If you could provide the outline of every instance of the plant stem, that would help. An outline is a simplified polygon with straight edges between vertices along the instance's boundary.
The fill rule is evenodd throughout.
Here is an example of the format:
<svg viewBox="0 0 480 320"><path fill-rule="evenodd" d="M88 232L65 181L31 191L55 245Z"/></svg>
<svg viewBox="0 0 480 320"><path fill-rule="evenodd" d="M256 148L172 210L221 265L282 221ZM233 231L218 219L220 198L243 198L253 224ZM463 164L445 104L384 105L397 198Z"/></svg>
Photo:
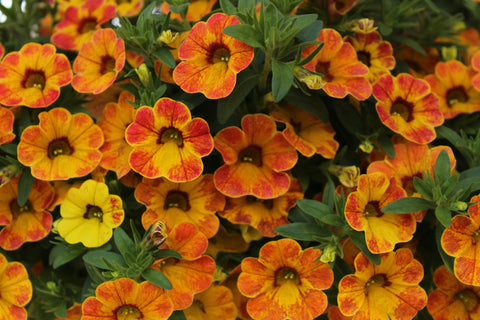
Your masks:
<svg viewBox="0 0 480 320"><path fill-rule="evenodd" d="M271 52L268 50L266 51L265 52L265 56L264 67L259 80L259 86L262 92L265 91L268 77L271 71L272 65L272 56Z"/></svg>

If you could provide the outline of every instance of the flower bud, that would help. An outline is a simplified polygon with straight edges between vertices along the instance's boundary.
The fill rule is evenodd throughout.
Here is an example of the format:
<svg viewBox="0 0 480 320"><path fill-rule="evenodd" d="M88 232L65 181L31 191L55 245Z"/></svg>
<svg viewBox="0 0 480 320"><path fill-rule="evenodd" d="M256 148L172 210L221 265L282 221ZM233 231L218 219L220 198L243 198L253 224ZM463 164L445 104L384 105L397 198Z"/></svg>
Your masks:
<svg viewBox="0 0 480 320"><path fill-rule="evenodd" d="M365 140L359 145L359 149L368 154L372 152L374 148L374 146L371 141L367 140Z"/></svg>
<svg viewBox="0 0 480 320"><path fill-rule="evenodd" d="M324 248L319 260L325 263L327 263L334 262L336 257L336 247L332 245L329 244Z"/></svg>
<svg viewBox="0 0 480 320"><path fill-rule="evenodd" d="M374 20L371 20L367 18L363 18L358 20L352 21L346 24L345 27L347 30L352 31L356 33L367 34L375 31L379 28L375 27L374 26Z"/></svg>
<svg viewBox="0 0 480 320"><path fill-rule="evenodd" d="M0 169L0 187L1 187L6 184L15 176L19 173L19 169L16 165L12 164L10 164Z"/></svg>
<svg viewBox="0 0 480 320"><path fill-rule="evenodd" d="M172 32L169 28L169 30L166 30L162 31L161 35L159 36L158 41L166 45L170 44L171 43L177 38L178 34L179 33L172 34Z"/></svg>
<svg viewBox="0 0 480 320"><path fill-rule="evenodd" d="M341 184L348 188L353 188L357 186L358 179L360 174L360 170L358 167L354 166L347 166L347 167L335 165L331 165L328 170L329 170L329 172L338 177L339 180Z"/></svg>
<svg viewBox="0 0 480 320"><path fill-rule="evenodd" d="M452 210L459 211L466 211L468 207L468 204L466 202L458 201L454 203L453 202Z"/></svg>
<svg viewBox="0 0 480 320"><path fill-rule="evenodd" d="M318 90L322 88L326 83L327 82L323 81L323 77L319 74L302 67L297 66L293 68L293 70L294 76L301 82L305 84L308 88L314 90Z"/></svg>
<svg viewBox="0 0 480 320"><path fill-rule="evenodd" d="M166 226L165 225L162 221L157 221L152 227L149 232L144 239L141 244L141 247L148 250L149 249L160 246L167 238Z"/></svg>
<svg viewBox="0 0 480 320"><path fill-rule="evenodd" d="M143 62L139 67L135 69L135 71L139 79L143 86L147 87L149 83L149 72L147 67Z"/></svg>

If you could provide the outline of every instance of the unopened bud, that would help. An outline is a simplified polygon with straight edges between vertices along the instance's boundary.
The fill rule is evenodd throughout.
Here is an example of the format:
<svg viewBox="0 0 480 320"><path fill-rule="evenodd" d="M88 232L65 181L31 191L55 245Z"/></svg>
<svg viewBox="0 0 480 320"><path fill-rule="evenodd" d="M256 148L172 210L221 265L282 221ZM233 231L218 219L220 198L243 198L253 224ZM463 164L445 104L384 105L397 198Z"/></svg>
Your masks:
<svg viewBox="0 0 480 320"><path fill-rule="evenodd" d="M166 30L162 31L161 35L159 36L158 41L167 45L171 43L177 38L178 34L179 33L172 34L172 32L169 28L169 30Z"/></svg>
<svg viewBox="0 0 480 320"><path fill-rule="evenodd" d="M52 281L48 281L46 284L46 287L51 291L55 291L57 288L56 283Z"/></svg>
<svg viewBox="0 0 480 320"><path fill-rule="evenodd" d="M447 47L441 47L441 52L442 56L445 61L456 60L458 52L458 50L456 46L449 46Z"/></svg>
<svg viewBox="0 0 480 320"><path fill-rule="evenodd" d="M147 67L143 62L139 67L135 69L135 71L139 79L143 86L147 87L149 83L149 72Z"/></svg>
<svg viewBox="0 0 480 320"><path fill-rule="evenodd" d="M368 154L372 152L374 148L374 146L372 142L368 140L366 140L360 143L362 144L359 145L359 149Z"/></svg>
<svg viewBox="0 0 480 320"><path fill-rule="evenodd" d="M331 245L329 245L324 248L319 260L322 262L327 263L334 262L336 257L336 247Z"/></svg>
<svg viewBox="0 0 480 320"><path fill-rule="evenodd" d="M318 90L322 88L326 83L323 79L323 77L319 74L302 67L297 66L293 68L293 72L296 79L303 83L310 89L314 90Z"/></svg>
<svg viewBox="0 0 480 320"><path fill-rule="evenodd" d="M166 226L165 225L162 221L158 221L151 227L150 231L146 237L142 242L141 247L147 249L147 250L152 248L160 246L167 238Z"/></svg>
<svg viewBox="0 0 480 320"><path fill-rule="evenodd" d="M458 201L454 203L453 204L452 209L456 211L463 211L467 210L468 206L468 204L466 202Z"/></svg>
<svg viewBox="0 0 480 320"><path fill-rule="evenodd" d="M338 177L339 180L342 185L348 188L353 188L357 186L359 175L360 177L360 168L359 168L355 166L347 166L347 167L335 165L331 165L329 168L329 172Z"/></svg>
<svg viewBox="0 0 480 320"><path fill-rule="evenodd" d="M357 33L367 34L375 31L379 28L375 27L374 26L374 20L368 19L369 18L365 18L361 19L349 22L345 25L345 28L350 31Z"/></svg>
<svg viewBox="0 0 480 320"><path fill-rule="evenodd" d="M18 167L16 165L12 164L10 164L0 170L0 187L1 187L6 184L15 176L19 173Z"/></svg>

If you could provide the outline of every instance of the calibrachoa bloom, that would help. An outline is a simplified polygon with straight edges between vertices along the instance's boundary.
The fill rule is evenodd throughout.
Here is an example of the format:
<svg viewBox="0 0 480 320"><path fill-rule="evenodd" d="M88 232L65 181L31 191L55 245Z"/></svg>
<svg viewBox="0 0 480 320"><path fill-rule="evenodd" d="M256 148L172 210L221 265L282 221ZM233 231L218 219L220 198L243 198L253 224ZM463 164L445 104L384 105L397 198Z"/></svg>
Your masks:
<svg viewBox="0 0 480 320"><path fill-rule="evenodd" d="M223 209L225 205L225 197L217 191L213 183L213 176L207 173L192 181L184 183L174 183L162 178L153 180L145 179L138 185L135 191L135 196L138 201L146 206L146 210L142 216L142 224L146 230L152 224L159 220L163 221L170 230L180 223L185 222L193 223L203 233L209 238L213 237L218 230L219 225L219 221L215 213Z"/></svg>
<svg viewBox="0 0 480 320"><path fill-rule="evenodd" d="M173 182L184 182L193 180L201 175L203 168L203 163L201 158L211 153L213 149L213 139L210 134L208 124L204 119L198 118L192 119L190 111L186 105L168 98L160 98L153 108L145 106L137 110L135 121L126 130L126 141L134 148L129 157L129 162L132 169L147 178L155 178L164 177Z"/></svg>
<svg viewBox="0 0 480 320"><path fill-rule="evenodd" d="M173 73L174 69L171 68L159 60L155 60L155 69L157 73L160 73L160 77L162 81L174 84L175 82L173 78ZM182 61L178 56L178 50L182 42L188 37L189 31L186 31L179 34L176 34L174 40L168 44L169 47L174 49L170 50L170 51L173 56L177 65ZM163 4L167 4L165 1Z"/></svg>
<svg viewBox="0 0 480 320"><path fill-rule="evenodd" d="M102 131L87 114L79 113L73 115L65 108L55 108L39 114L40 124L27 127L23 132L17 149L18 159L23 165L31 167L32 176L41 180L66 180L71 178L84 176L92 172L100 162L102 155L99 149L105 140Z"/></svg>
<svg viewBox="0 0 480 320"><path fill-rule="evenodd" d="M329 268L328 264L318 261L321 251L317 249L309 248L303 250L297 242L291 239L286 238L266 243L260 250L259 258L248 257L243 260L241 266L242 270L238 279L238 288L242 294L250 298L247 304L247 311L251 317L259 320L264 319L274 320L281 319L302 320L313 319L325 311L328 304L326 295L321 291L327 289L333 284L333 273Z"/></svg>
<svg viewBox="0 0 480 320"><path fill-rule="evenodd" d="M434 320L468 320L480 318L480 287L470 286L461 283L453 274L449 272L446 266L440 266L435 272L433 276L437 289L430 293L428 297L427 308Z"/></svg>
<svg viewBox="0 0 480 320"><path fill-rule="evenodd" d="M120 226L124 218L124 213L121 197L109 194L108 185L92 180L87 180L78 188L71 188L68 192L66 199L61 203L60 210L61 218L57 225L57 229L60 236L64 238L66 242L73 244L81 242L85 247L99 247L106 243L113 235L112 229Z"/></svg>
<svg viewBox="0 0 480 320"><path fill-rule="evenodd" d="M472 80L472 85L478 90L480 90L480 51L473 56L471 64L475 71L476 69L477 73Z"/></svg>
<svg viewBox="0 0 480 320"><path fill-rule="evenodd" d="M198 21L204 16L210 12L217 1L218 0L191 0L187 10L186 17L187 21ZM171 14L171 19L176 19L183 20L180 14L171 12L169 6L170 6L167 2L163 2L161 6L162 12L166 14L170 12Z"/></svg>
<svg viewBox="0 0 480 320"><path fill-rule="evenodd" d="M445 119L450 119L461 113L466 113L470 114L476 111L480 111L480 92L475 89L472 85L472 81L477 72L471 67L467 67L459 61L453 60L436 63L435 74L426 76L425 79L430 85L432 91L437 97L439 101L439 107Z"/></svg>
<svg viewBox="0 0 480 320"><path fill-rule="evenodd" d="M362 253L358 254L355 260L355 274L348 275L342 278L338 287L338 305L342 313L347 316L354 316L352 320L381 320L385 319L400 320L410 320L427 304L427 293L418 285L423 277L423 267L420 262L414 259L412 252L408 249L398 249L397 251L381 254L381 265L375 265Z"/></svg>
<svg viewBox="0 0 480 320"><path fill-rule="evenodd" d="M238 197L249 195L262 199L274 198L286 193L290 185L290 179L288 173L282 172L290 169L296 164L298 156L296 151L276 128L275 121L269 116L262 114L248 114L242 118L241 124L243 131L237 127L229 127L218 132L214 139L216 149L222 154L225 164L215 171L214 176L215 185L220 192L231 197Z"/></svg>
<svg viewBox="0 0 480 320"><path fill-rule="evenodd" d="M376 109L382 123L393 131L402 135L407 140L421 144L426 144L434 140L436 136L434 127L439 126L443 123L444 119L439 109L439 101L431 91L429 84L424 80L415 78L408 74L401 74L396 77L389 75L382 76L373 87L373 95L377 100Z"/></svg>
<svg viewBox="0 0 480 320"><path fill-rule="evenodd" d="M102 283L95 289L95 297L89 297L82 303L82 320L128 320L132 319L155 320L159 320L168 319L173 312L172 303L166 295L163 289L147 281L139 283L129 278L120 278L115 280Z"/></svg>
<svg viewBox="0 0 480 320"><path fill-rule="evenodd" d="M140 13L141 10L144 4L144 0L109 0L112 4L116 5L116 11L119 16L130 17L134 16Z"/></svg>
<svg viewBox="0 0 480 320"><path fill-rule="evenodd" d="M235 320L237 316L237 310L233 300L232 292L227 287L220 285L212 285L206 290L195 295L193 304L183 311L187 320L209 320L213 319L222 320Z"/></svg>
<svg viewBox="0 0 480 320"><path fill-rule="evenodd" d="M107 22L116 16L116 6L104 0L87 0L80 5L73 5L68 7L62 20L55 26L51 39L52 44L53 44L59 48L67 50L80 50L83 44L91 39L95 31L100 28L101 25Z"/></svg>
<svg viewBox="0 0 480 320"><path fill-rule="evenodd" d="M72 85L75 90L82 93L89 93L98 94L106 90L115 80L119 72L123 69L125 62L125 46L123 40L117 37L113 29L108 28L106 29L100 29L96 31L91 39L83 44L73 64L73 70L75 74L72 81Z"/></svg>
<svg viewBox="0 0 480 320"><path fill-rule="evenodd" d="M13 132L13 127L15 118L13 113L8 109L4 107L0 106L0 145L9 143L15 138L15 134Z"/></svg>
<svg viewBox="0 0 480 320"><path fill-rule="evenodd" d="M375 172L370 174L360 175L356 191L350 193L347 199L345 207L345 217L348 223L354 230L361 231L365 231L365 238L368 249L373 253L383 253L392 251L397 243L411 240L416 229L416 222L412 214L398 214L384 213L380 210L389 203L400 198L406 197L406 192L399 186L395 182L395 178L390 178L382 172Z"/></svg>
<svg viewBox="0 0 480 320"><path fill-rule="evenodd" d="M31 301L33 291L26 268L20 262L8 262L6 258L1 253L0 256L0 320L27 320L27 312L24 307L26 305Z"/></svg>
<svg viewBox="0 0 480 320"><path fill-rule="evenodd" d="M330 96L336 98L343 98L348 94L350 94L359 100L365 100L371 95L372 89L371 85L365 77L369 72L368 67L358 60L355 50L350 43L344 42L341 36L335 29L323 28L320 32L317 40L323 42L323 46L315 57L308 63L304 67L315 72L323 74L323 79L326 83L322 89ZM306 57L316 49L317 45L313 45L306 48L302 53L302 57Z"/></svg>
<svg viewBox="0 0 480 320"><path fill-rule="evenodd" d="M41 240L49 234L52 223L52 215L46 210L54 199L55 192L50 183L34 179L33 185L26 202L23 206L19 205L17 200L18 196L18 186L19 178L12 178L9 183L0 188L0 225L6 226L0 232L0 247L6 250L13 250L17 249L26 242L32 242Z"/></svg>
<svg viewBox="0 0 480 320"><path fill-rule="evenodd" d="M60 87L67 85L72 81L72 72L69 61L65 55L56 53L56 48L50 44L27 43L17 52L12 52L6 55L0 64L0 103L9 106L23 105L34 108L41 108L46 107L56 101L60 93Z"/></svg>
<svg viewBox="0 0 480 320"><path fill-rule="evenodd" d="M178 54L180 59L184 60L175 69L173 73L174 80L184 91L189 93L200 92L210 99L218 99L228 96L232 91L235 86L237 73L246 68L252 62L254 55L253 48L246 44L240 41L222 33L225 27L239 23L238 19L234 16L229 16L223 13L216 13L209 18L206 22L197 22L190 31L187 37L180 46Z"/></svg>
<svg viewBox="0 0 480 320"><path fill-rule="evenodd" d="M458 280L465 284L476 286L480 286L480 245L477 240L480 239L480 204L477 202L480 201L480 195L476 195L469 200L474 204L468 208L469 217L462 215L457 215L453 217L450 226L444 230L441 239L441 246L448 255L455 257L454 266L454 273Z"/></svg>
<svg viewBox="0 0 480 320"><path fill-rule="evenodd" d="M330 159L334 158L337 150L339 146L338 142L334 140L335 132L330 124L324 122L310 113L300 108L290 105L285 105L281 106L277 105L270 114L275 120L283 123L287 126L282 132L287 141L299 151L303 156L311 157L316 153L321 155L325 158Z"/></svg>

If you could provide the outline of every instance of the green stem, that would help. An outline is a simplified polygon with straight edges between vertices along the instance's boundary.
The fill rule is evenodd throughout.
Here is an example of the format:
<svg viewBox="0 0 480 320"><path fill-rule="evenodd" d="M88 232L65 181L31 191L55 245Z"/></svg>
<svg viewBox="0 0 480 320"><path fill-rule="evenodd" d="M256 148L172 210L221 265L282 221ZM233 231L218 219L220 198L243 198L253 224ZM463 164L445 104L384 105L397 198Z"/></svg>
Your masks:
<svg viewBox="0 0 480 320"><path fill-rule="evenodd" d="M266 51L265 52L265 58L264 67L259 80L259 86L261 90L261 91L265 91L268 77L271 71L272 67L272 55L268 50Z"/></svg>

